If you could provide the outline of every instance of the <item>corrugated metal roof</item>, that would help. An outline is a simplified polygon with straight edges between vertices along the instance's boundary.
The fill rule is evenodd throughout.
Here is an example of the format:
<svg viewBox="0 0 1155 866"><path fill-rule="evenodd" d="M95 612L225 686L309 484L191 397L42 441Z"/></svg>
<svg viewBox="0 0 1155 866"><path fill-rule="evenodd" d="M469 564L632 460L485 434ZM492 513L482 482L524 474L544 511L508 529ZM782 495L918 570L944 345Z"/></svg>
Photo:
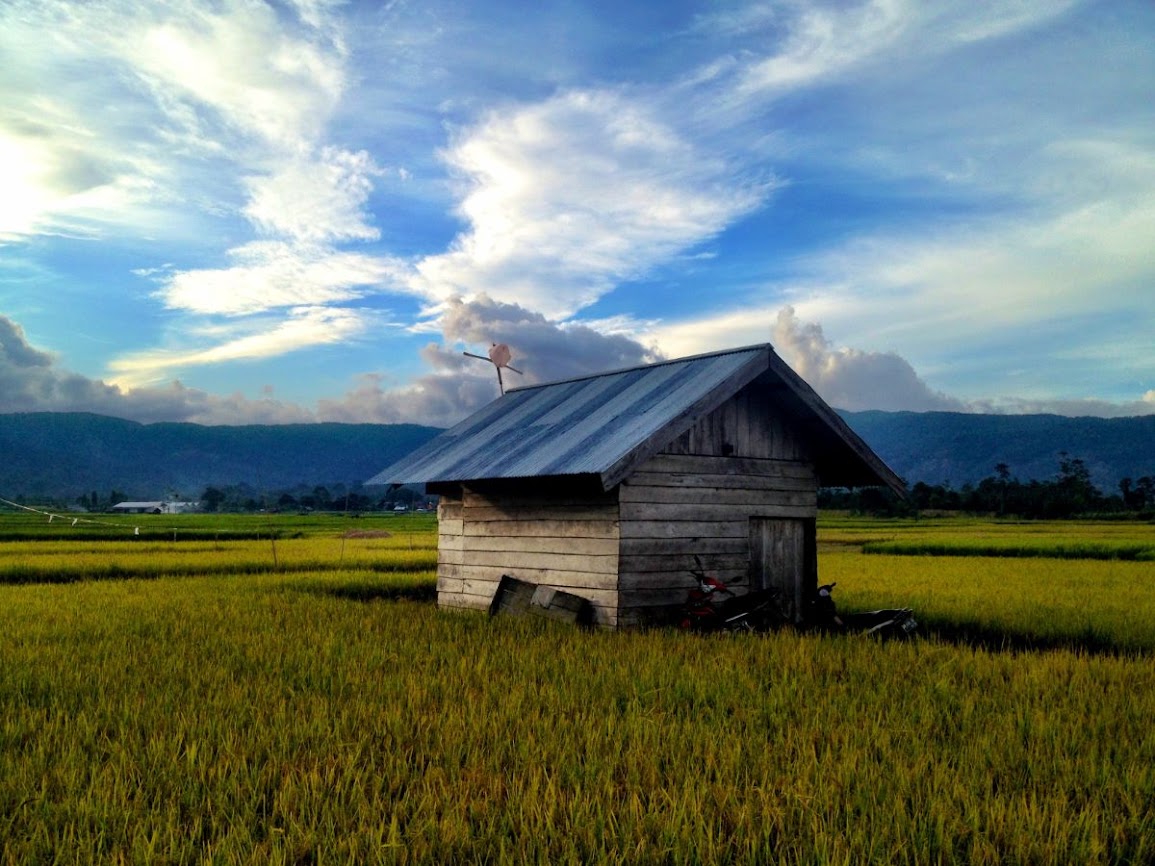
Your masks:
<svg viewBox="0 0 1155 866"><path fill-rule="evenodd" d="M856 441L847 445L869 451L823 402L775 356L770 345L760 345L513 390L372 478L368 484L432 483L576 475L598 475L606 489L621 480L626 467L658 450L768 369L786 379L785 383L796 392L823 429L840 441L848 435ZM887 467L870 454L885 471Z"/></svg>
<svg viewBox="0 0 1155 866"><path fill-rule="evenodd" d="M696 401L708 395L765 349L759 348L668 362L578 379L512 390L375 477L369 483L415 483L604 473Z"/></svg>

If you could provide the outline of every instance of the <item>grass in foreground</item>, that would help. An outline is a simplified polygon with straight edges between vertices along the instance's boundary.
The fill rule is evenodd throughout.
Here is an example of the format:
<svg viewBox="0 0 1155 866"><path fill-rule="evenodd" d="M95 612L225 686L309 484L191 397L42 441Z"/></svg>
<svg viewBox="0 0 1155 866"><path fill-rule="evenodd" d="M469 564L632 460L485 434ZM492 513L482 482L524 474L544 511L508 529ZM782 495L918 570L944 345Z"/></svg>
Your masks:
<svg viewBox="0 0 1155 866"><path fill-rule="evenodd" d="M1155 734L1155 670L1149 658L1095 657L1071 651L1008 655L929 641L901 644L780 634L740 639L707 639L671 632L612 634L442 612L409 598L428 594L433 575L325 572L0 588L0 863L107 862L356 863L1136 863L1155 859ZM849 561L838 566L848 584L858 580Z"/></svg>

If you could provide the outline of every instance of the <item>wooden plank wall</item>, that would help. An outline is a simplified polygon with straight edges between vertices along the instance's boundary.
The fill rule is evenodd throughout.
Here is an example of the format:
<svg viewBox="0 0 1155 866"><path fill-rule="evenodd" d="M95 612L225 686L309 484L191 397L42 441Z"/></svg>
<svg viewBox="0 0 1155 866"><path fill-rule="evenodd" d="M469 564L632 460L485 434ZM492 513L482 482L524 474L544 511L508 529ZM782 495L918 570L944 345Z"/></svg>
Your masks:
<svg viewBox="0 0 1155 866"><path fill-rule="evenodd" d="M620 486L619 624L642 624L662 617L659 608L680 604L695 581L689 570L695 566L695 554L701 558L708 571L735 588L747 588L750 563L749 521L752 516L802 518L813 518L817 512L817 488L814 470L809 464L754 458L721 458L698 455L658 455Z"/></svg>
<svg viewBox="0 0 1155 866"><path fill-rule="evenodd" d="M791 419L781 414L773 404L774 392L769 389L748 387L703 419L663 450L666 453L692 455L748 457L809 462L809 450L796 433Z"/></svg>
<svg viewBox="0 0 1155 866"><path fill-rule="evenodd" d="M684 600L694 581L690 571L699 555L708 570L727 583L744 590L748 584L750 564L749 522L751 517L814 518L817 513L817 477L805 443L794 432L789 420L776 414L767 390L748 388L694 426L624 482L620 488L619 624L626 625L659 621Z"/></svg>
<svg viewBox="0 0 1155 866"><path fill-rule="evenodd" d="M593 605L597 625L614 625L617 621L617 591L619 522L616 493L581 492L552 495L547 485L526 485L525 489L486 493L465 488L457 500L443 496L439 509L438 600L441 607L487 609L503 573L535 583L545 584L589 599Z"/></svg>

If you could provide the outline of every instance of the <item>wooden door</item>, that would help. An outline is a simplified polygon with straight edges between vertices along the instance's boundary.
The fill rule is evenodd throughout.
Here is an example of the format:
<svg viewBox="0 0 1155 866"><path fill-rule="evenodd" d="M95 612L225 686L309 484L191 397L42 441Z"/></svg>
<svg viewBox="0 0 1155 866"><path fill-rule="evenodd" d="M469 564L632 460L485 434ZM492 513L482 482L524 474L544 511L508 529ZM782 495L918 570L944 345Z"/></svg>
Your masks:
<svg viewBox="0 0 1155 866"><path fill-rule="evenodd" d="M806 598L816 590L817 571L816 554L816 524L814 518L801 519L752 517L749 522L750 562L750 589L777 589L781 594L790 617L798 624L803 620Z"/></svg>

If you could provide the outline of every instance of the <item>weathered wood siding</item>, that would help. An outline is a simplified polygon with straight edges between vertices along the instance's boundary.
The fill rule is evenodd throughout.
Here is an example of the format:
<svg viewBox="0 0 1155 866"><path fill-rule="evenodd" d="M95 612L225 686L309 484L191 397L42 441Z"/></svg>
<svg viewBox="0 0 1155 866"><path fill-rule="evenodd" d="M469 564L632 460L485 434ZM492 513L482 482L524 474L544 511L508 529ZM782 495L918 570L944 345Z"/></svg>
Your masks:
<svg viewBox="0 0 1155 866"><path fill-rule="evenodd" d="M805 462L811 462L811 456L806 444L799 435L793 419L781 413L773 403L774 391L764 388L747 387L672 442L663 452L671 454L756 458Z"/></svg>
<svg viewBox="0 0 1155 866"><path fill-rule="evenodd" d="M806 446L788 420L776 414L765 389L746 389L693 427L620 484L619 624L628 625L660 620L684 600L694 581L690 571L699 555L708 570L732 586L746 587L750 571L750 518L755 517L813 519L817 512L817 477Z"/></svg>
<svg viewBox="0 0 1155 866"><path fill-rule="evenodd" d="M617 592L619 520L615 493L560 491L552 493L549 485L528 483L519 489L504 489L499 492L464 489L458 499L442 497L439 514L438 599L441 607L487 609L503 574L581 595L593 604L596 624L613 626L617 621Z"/></svg>
<svg viewBox="0 0 1155 866"><path fill-rule="evenodd" d="M764 388L747 388L694 426L607 494L587 487L577 489L555 479L529 479L517 485L441 492L438 567L438 599L442 607L487 609L502 574L572 592L592 601L596 623L615 627L660 621L686 599L697 554L708 570L735 587L746 587L751 569L751 518L814 519L817 513L817 478L807 444L791 421L773 405L773 394Z"/></svg>

